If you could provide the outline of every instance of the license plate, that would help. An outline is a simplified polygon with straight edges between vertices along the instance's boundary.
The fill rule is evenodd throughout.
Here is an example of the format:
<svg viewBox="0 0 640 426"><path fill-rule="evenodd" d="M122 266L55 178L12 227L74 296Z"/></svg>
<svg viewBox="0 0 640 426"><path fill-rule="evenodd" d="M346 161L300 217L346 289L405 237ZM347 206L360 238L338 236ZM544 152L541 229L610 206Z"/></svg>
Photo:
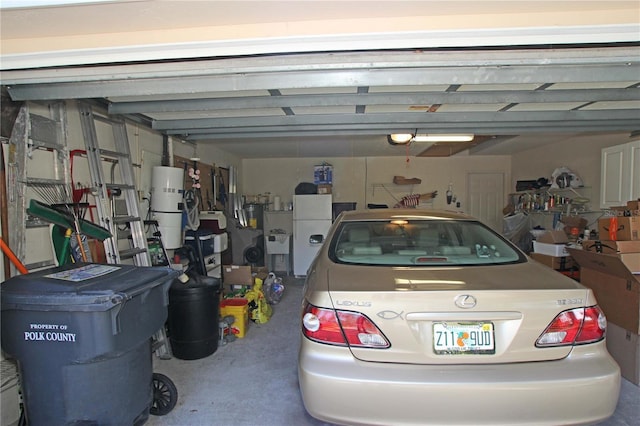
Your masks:
<svg viewBox="0 0 640 426"><path fill-rule="evenodd" d="M494 328L492 323L488 322L474 322L470 323L433 323L433 338L434 352L437 354L495 354Z"/></svg>

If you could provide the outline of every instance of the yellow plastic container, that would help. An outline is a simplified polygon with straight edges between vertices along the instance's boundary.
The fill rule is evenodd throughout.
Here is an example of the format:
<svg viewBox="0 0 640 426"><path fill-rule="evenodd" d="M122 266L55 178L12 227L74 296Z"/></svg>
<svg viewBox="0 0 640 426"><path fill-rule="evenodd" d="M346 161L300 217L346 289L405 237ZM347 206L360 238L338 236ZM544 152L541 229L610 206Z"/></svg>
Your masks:
<svg viewBox="0 0 640 426"><path fill-rule="evenodd" d="M233 324L231 325L231 329L234 335L239 338L243 338L245 336L248 325L248 300L243 298L231 298L229 299L223 299L220 304L220 313L221 317L232 315L235 319Z"/></svg>

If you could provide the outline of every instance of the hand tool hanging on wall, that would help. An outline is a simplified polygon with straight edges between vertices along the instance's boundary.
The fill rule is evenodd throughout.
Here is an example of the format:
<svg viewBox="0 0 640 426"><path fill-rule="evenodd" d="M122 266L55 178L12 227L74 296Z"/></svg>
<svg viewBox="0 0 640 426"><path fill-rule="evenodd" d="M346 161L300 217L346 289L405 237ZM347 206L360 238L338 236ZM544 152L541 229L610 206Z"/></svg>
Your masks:
<svg viewBox="0 0 640 426"><path fill-rule="evenodd" d="M217 210L216 200L217 200L216 176L216 169L215 164L212 164L212 166L210 170L211 188L212 202L212 208L209 210Z"/></svg>
<svg viewBox="0 0 640 426"><path fill-rule="evenodd" d="M222 205L222 210L226 210L227 199L226 188L224 178L224 177L221 170L219 176L219 182L218 186L219 190L219 194L218 199Z"/></svg>
<svg viewBox="0 0 640 426"><path fill-rule="evenodd" d="M234 167L230 165L229 169L229 173L228 178L229 182L228 193L229 204L228 208L229 212L235 219L240 220L236 206L235 199L235 184Z"/></svg>

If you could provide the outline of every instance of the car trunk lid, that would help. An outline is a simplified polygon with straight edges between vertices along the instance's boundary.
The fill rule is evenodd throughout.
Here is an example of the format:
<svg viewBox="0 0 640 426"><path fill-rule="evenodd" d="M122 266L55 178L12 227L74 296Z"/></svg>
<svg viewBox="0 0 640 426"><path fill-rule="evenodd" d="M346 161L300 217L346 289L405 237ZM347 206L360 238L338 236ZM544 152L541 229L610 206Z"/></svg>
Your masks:
<svg viewBox="0 0 640 426"><path fill-rule="evenodd" d="M594 299L589 290L549 269L537 264L524 264L455 268L396 268L368 266L337 265L328 272L328 288L334 309L361 312L373 321L392 344L389 349L350 348L355 357L365 361L437 364L526 362L558 359L568 356L572 346L537 348L534 343L559 312L585 305ZM474 350L460 351L460 346L471 346ZM462 337L466 342L457 341Z"/></svg>

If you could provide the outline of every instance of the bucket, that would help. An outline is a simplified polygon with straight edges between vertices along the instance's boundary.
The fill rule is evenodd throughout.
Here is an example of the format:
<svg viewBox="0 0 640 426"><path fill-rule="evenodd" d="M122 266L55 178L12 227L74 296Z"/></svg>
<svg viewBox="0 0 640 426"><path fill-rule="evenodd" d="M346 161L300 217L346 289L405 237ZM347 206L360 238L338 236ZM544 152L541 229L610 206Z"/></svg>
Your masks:
<svg viewBox="0 0 640 426"><path fill-rule="evenodd" d="M245 336L248 325L248 300L241 298L232 298L228 299L224 299L220 304L220 314L222 318L231 314L234 318L234 323L230 326L235 336L241 338Z"/></svg>
<svg viewBox="0 0 640 426"><path fill-rule="evenodd" d="M184 284L176 279L169 290L168 322L169 330L169 338L173 354L177 359L190 360L200 359L210 355L217 350L219 334L219 320L218 309L220 289L220 279L196 275L191 277L189 281Z"/></svg>

